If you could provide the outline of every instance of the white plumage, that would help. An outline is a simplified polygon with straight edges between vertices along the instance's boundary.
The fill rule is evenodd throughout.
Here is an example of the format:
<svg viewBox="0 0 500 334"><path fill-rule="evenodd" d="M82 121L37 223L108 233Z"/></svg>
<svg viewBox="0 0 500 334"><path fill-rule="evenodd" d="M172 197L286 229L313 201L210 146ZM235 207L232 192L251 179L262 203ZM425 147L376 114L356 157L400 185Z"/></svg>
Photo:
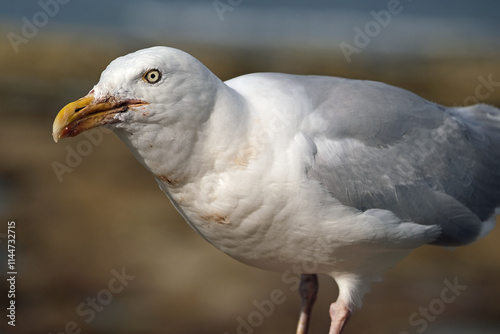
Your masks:
<svg viewBox="0 0 500 334"><path fill-rule="evenodd" d="M358 307L371 282L379 279L384 270L394 265L413 249L425 244L460 245L472 242L490 229L494 211L500 204L500 110L486 105L448 108L432 103L404 90L380 83L319 76L300 76L272 73L249 74L222 82L195 58L179 50L165 47L153 47L114 60L103 73L99 82L86 97L65 107L54 121L54 140L74 135L96 126L105 125L111 128L128 146L137 159L154 174L161 188L190 225L208 241L223 252L242 262L267 270L285 271L298 264L308 269L303 278L303 297L312 305L317 285L310 275L320 273L331 275L339 285L340 294L330 311L332 318L331 333L340 333L352 310ZM308 310L303 309L298 332L307 332Z"/></svg>

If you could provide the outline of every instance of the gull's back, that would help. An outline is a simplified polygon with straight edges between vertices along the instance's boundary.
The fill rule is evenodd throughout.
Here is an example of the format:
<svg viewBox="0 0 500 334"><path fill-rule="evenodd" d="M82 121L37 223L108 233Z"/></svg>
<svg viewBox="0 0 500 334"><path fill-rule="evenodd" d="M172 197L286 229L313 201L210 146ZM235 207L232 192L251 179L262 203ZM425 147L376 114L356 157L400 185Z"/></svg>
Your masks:
<svg viewBox="0 0 500 334"><path fill-rule="evenodd" d="M408 91L378 82L362 81L320 76L301 76L272 73L257 73L236 78L225 83L244 96L251 93L254 100L267 101L274 107L266 112L279 114L278 119L293 118L296 129L309 138L313 145L314 163L307 171L307 177L320 183L335 198L345 205L364 211L371 209L380 209L392 211L399 219L424 225L439 225L443 233L432 243L440 245L462 245L472 242L492 227L486 223L500 205L500 117L500 109L483 104L467 107L445 107L428 101Z"/></svg>

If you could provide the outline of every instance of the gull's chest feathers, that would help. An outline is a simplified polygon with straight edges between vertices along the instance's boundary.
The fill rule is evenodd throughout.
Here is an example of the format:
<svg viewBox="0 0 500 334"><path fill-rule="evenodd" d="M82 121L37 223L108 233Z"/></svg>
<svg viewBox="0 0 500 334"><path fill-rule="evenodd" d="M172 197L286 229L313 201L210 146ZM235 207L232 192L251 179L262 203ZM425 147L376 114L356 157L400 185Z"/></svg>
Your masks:
<svg viewBox="0 0 500 334"><path fill-rule="evenodd" d="M251 225L255 223L257 216L264 218L262 214L264 207L277 206L276 195L272 193L272 185L264 184L259 171L248 168L245 154L242 153L241 157L237 157L235 163L240 164L221 172L209 172L198 178L194 178L179 186L172 186L171 181L161 180L161 187L193 227L208 239L213 234L219 234L229 230L233 234L239 229L243 228L250 234L252 229ZM260 222L260 226L267 223L268 219Z"/></svg>
<svg viewBox="0 0 500 334"><path fill-rule="evenodd" d="M261 267L285 260L278 258L285 245L291 245L290 240L301 228L298 224L308 224L301 216L313 217L312 213L308 213L296 203L304 203L301 199L301 190L297 188L297 169L293 166L283 169L286 164L282 157L274 156L270 161L255 161L248 158L253 152L243 152L231 166L219 172L209 172L198 178L193 178L181 185L173 186L166 180L162 180L157 176L161 188L168 196L174 205L192 227L209 242L227 254L243 262Z"/></svg>

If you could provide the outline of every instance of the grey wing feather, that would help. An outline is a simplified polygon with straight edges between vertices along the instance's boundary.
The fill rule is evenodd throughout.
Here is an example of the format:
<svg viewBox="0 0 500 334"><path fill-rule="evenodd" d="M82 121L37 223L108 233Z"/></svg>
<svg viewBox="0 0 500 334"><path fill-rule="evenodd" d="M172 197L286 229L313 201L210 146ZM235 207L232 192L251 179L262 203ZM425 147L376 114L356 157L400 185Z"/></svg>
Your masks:
<svg viewBox="0 0 500 334"><path fill-rule="evenodd" d="M318 181L336 198L343 203L363 211L375 208L389 210L395 213L400 219L426 225L440 225L443 234L433 243L441 245L462 245L474 241L481 231L482 224L500 204L500 147L500 110L484 105L460 108L447 108L430 102L408 91L380 83L338 79L323 86L323 90L318 93L308 92L317 107L303 123L304 131L313 138L317 151L314 165L308 172L309 177ZM318 84L308 86L317 88Z"/></svg>

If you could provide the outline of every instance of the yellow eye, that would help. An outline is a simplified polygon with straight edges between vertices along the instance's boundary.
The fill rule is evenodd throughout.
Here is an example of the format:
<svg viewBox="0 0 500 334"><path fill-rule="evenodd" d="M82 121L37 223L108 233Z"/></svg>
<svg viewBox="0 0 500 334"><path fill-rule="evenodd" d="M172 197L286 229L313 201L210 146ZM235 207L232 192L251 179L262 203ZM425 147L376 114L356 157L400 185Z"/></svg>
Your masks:
<svg viewBox="0 0 500 334"><path fill-rule="evenodd" d="M152 84L157 83L161 78L161 73L159 70L154 69L147 71L142 77L145 82Z"/></svg>

